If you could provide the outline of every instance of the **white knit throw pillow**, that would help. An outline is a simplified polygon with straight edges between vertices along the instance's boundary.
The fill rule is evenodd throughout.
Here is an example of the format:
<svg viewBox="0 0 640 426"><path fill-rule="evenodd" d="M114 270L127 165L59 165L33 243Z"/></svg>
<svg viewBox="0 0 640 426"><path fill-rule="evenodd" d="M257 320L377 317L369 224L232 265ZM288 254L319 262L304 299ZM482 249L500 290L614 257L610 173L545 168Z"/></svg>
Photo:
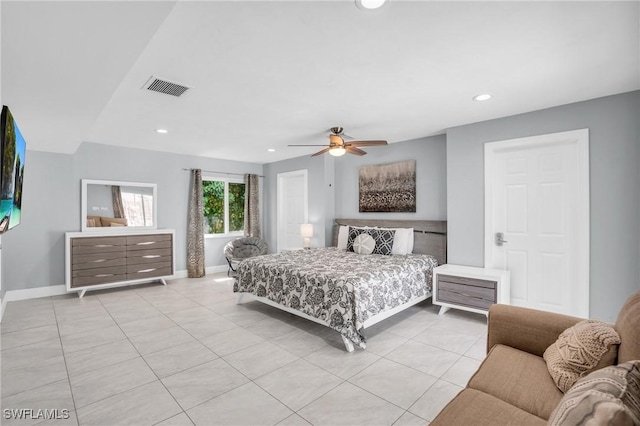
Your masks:
<svg viewBox="0 0 640 426"><path fill-rule="evenodd" d="M549 372L558 388L563 392L568 391L579 378L593 371L613 364L617 354L617 346L620 342L620 337L611 324L596 320L589 319L580 322L562 332L556 341L546 349L543 356L546 362Z"/></svg>

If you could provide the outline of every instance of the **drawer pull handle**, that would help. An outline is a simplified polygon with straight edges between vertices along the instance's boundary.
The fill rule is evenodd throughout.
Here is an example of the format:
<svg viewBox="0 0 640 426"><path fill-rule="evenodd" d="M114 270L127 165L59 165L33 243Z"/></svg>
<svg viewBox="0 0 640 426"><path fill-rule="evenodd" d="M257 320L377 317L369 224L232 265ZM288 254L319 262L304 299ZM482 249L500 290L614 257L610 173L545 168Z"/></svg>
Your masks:
<svg viewBox="0 0 640 426"><path fill-rule="evenodd" d="M139 273L144 273L151 272L157 269L155 268L149 268L151 269L147 269L136 271Z"/></svg>
<svg viewBox="0 0 640 426"><path fill-rule="evenodd" d="M138 245L147 245L154 244L157 242L153 241L150 241L146 242L142 242L135 244Z"/></svg>
<svg viewBox="0 0 640 426"><path fill-rule="evenodd" d="M98 260L94 260L93 263L99 263L104 262L108 259L96 259Z"/></svg>
<svg viewBox="0 0 640 426"><path fill-rule="evenodd" d="M145 255L141 257L145 258L157 258L162 256L160 255Z"/></svg>
<svg viewBox="0 0 640 426"><path fill-rule="evenodd" d="M105 277L115 276L114 275L116 274L99 274L94 277L100 278Z"/></svg>
<svg viewBox="0 0 640 426"><path fill-rule="evenodd" d="M99 245L95 245L95 247L102 248L109 247L113 247L113 245L109 244L97 244Z"/></svg>

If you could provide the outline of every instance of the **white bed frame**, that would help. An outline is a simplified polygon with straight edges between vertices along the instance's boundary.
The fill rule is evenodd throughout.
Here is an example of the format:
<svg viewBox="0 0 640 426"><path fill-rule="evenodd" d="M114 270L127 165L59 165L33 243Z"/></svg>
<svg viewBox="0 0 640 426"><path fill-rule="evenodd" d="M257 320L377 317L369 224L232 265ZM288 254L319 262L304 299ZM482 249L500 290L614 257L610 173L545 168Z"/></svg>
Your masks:
<svg viewBox="0 0 640 426"><path fill-rule="evenodd" d="M446 221L374 220L350 219L335 219L333 238L333 246L337 245L338 228L343 225L360 226L374 226L394 228L414 228L414 249L413 253L433 255L438 261L439 265L446 263ZM250 293L239 292L237 298L237 304L241 304L246 297L274 307L322 325L329 327L326 322L286 306L277 303L267 298L256 296ZM380 313L366 320L363 327L365 329L431 297L431 292L412 300L404 304ZM348 352L354 351L354 343L341 335L345 347Z"/></svg>

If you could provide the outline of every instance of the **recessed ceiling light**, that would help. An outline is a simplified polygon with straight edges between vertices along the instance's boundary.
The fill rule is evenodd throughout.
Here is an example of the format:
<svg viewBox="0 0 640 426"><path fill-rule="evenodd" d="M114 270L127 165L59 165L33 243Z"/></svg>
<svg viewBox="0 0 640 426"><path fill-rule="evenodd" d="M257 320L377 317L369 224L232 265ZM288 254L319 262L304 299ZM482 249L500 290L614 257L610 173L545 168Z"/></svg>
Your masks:
<svg viewBox="0 0 640 426"><path fill-rule="evenodd" d="M386 0L356 0L356 5L360 8L370 10L377 9L381 7L385 4Z"/></svg>
<svg viewBox="0 0 640 426"><path fill-rule="evenodd" d="M476 101L486 101L492 98L492 94L488 94L484 93L486 94L480 94L473 97L473 100Z"/></svg>
<svg viewBox="0 0 640 426"><path fill-rule="evenodd" d="M159 128L155 130L157 131L155 132L159 133L164 134L168 133L168 130Z"/></svg>
<svg viewBox="0 0 640 426"><path fill-rule="evenodd" d="M273 148L270 148L266 150L269 152L273 152L277 151Z"/></svg>

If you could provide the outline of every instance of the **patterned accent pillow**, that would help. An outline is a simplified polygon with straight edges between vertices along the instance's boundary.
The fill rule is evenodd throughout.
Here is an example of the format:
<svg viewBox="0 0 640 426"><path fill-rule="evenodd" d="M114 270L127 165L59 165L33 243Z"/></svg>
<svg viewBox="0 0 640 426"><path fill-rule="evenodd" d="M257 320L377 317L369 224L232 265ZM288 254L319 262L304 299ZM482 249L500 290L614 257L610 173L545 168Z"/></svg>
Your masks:
<svg viewBox="0 0 640 426"><path fill-rule="evenodd" d="M640 361L636 360L615 366L611 366L594 372L582 378L567 392L551 415L548 424L553 426L578 425L640 425Z"/></svg>
<svg viewBox="0 0 640 426"><path fill-rule="evenodd" d="M375 240L375 245L372 254L391 255L393 244L395 231L391 230L384 230L372 228L367 228L349 227L349 236L347 244L347 251L354 252L354 242L357 236L364 233L369 235Z"/></svg>
<svg viewBox="0 0 640 426"><path fill-rule="evenodd" d="M375 241L375 248L373 252L374 254L391 255L393 247L395 231L393 230L372 229L368 230L370 235L372 236Z"/></svg>
<svg viewBox="0 0 640 426"><path fill-rule="evenodd" d="M370 254L373 252L376 245L375 241L372 236L368 234L363 232L356 237L353 243L353 248L355 253L362 254Z"/></svg>
<svg viewBox="0 0 640 426"><path fill-rule="evenodd" d="M579 378L593 371L613 364L617 355L617 346L620 342L620 337L611 324L596 320L589 319L580 322L562 332L556 341L545 350L543 356L550 374L558 388L563 392L567 392L576 382Z"/></svg>

